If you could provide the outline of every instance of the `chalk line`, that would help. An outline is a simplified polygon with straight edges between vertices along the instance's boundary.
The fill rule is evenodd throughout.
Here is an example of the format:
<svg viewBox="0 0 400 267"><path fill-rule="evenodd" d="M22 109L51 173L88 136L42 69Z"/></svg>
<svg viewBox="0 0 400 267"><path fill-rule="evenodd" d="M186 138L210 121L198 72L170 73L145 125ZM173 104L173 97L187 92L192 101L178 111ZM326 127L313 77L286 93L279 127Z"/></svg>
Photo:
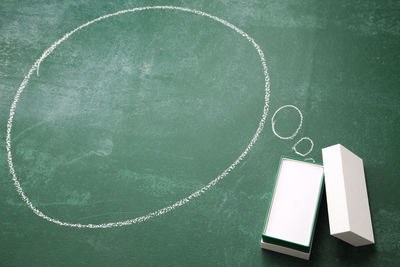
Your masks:
<svg viewBox="0 0 400 267"><path fill-rule="evenodd" d="M302 113L296 106L292 105L286 105L282 106L275 111L271 119L272 130L273 132L278 138L283 139L293 139L298 133L302 126L303 121L303 117ZM300 121L299 125L293 134L287 137L284 137L278 134L275 129L275 121L276 123L275 117L278 112L285 108L292 108L296 110L299 113L300 117Z"/></svg>
<svg viewBox="0 0 400 267"><path fill-rule="evenodd" d="M9 117L7 125L6 146L8 157L8 163L14 184L17 191L23 200L35 214L48 221L63 226L83 228L106 228L129 225L146 221L152 218L169 212L187 203L191 200L198 197L215 185L232 171L249 152L257 140L264 127L269 108L270 88L268 71L264 54L260 47L253 38L243 31L232 24L222 19L204 12L187 8L172 6L147 6L123 10L105 15L99 17L83 24L66 34L60 39L55 42L48 48L44 51L40 58L35 61L28 73L24 78L17 91L10 109ZM16 174L13 163L11 140L11 133L13 121L18 101L31 76L35 70L38 76L41 62L48 56L49 56L58 45L69 38L73 34L81 29L101 20L126 13L130 13L146 10L177 10L195 14L209 18L222 24L230 28L248 40L253 46L257 50L263 69L265 85L265 91L263 113L259 122L258 127L249 144L236 160L219 175L211 181L205 186L186 197L178 201L171 205L139 217L123 221L103 223L101 224L85 224L65 222L46 215L34 206L22 189Z"/></svg>
<svg viewBox="0 0 400 267"><path fill-rule="evenodd" d="M307 137L304 137L299 140L293 145L292 150L294 150L295 153L304 157L308 155L313 150L314 144L311 138ZM310 142L310 148L306 153L302 153L298 151L297 151L296 147L299 143L303 141L304 140L306 140Z"/></svg>

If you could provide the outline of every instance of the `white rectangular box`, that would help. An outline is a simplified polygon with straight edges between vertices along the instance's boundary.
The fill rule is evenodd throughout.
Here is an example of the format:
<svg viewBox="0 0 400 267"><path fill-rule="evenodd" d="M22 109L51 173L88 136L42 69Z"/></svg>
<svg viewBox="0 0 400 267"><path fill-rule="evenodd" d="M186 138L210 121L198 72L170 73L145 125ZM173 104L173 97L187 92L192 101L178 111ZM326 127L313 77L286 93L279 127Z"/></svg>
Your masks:
<svg viewBox="0 0 400 267"><path fill-rule="evenodd" d="M305 259L309 259L317 214L323 183L323 167L317 164L284 157L282 157L279 166L275 182L274 191L270 202L269 209L265 222L261 242L261 247L270 250L286 254Z"/></svg>
<svg viewBox="0 0 400 267"><path fill-rule="evenodd" d="M322 149L325 177L325 182L330 230L331 235L355 246L360 246L374 243L374 238L368 200L367 190L362 159L357 156L341 145L339 144Z"/></svg>

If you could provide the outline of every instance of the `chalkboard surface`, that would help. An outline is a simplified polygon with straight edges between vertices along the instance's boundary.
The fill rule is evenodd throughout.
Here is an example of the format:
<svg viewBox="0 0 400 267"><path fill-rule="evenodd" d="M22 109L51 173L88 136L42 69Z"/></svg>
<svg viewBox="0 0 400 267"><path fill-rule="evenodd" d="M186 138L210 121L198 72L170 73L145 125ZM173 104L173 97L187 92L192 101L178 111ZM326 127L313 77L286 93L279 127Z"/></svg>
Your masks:
<svg viewBox="0 0 400 267"><path fill-rule="evenodd" d="M339 265L392 266L400 264L400 227L398 163L400 127L399 53L400 40L399 3L392 1L261 1L204 1L200 2L168 1L168 5L184 8L157 8L118 13L114 12L167 3L156 1L77 1L73 3L49 1L1 1L0 6L0 148L0 257L2 266L133 266L186 266L190 265L219 266L248 266ZM275 173L280 156L284 155L321 162L321 148L340 143L364 159L376 245L356 248L329 236L326 201L322 201L310 262L262 250L259 244L268 202L272 192ZM263 67L264 57L268 71Z"/></svg>

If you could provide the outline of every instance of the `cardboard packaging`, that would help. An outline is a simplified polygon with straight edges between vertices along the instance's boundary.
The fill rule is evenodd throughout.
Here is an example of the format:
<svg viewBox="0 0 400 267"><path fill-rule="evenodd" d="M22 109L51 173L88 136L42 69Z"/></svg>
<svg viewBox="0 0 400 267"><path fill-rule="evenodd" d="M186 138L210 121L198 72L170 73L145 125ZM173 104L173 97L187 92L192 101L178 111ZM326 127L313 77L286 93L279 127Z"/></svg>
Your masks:
<svg viewBox="0 0 400 267"><path fill-rule="evenodd" d="M354 246L362 246L374 243L374 238L368 200L367 190L362 159L341 145L339 144L322 149L324 170L329 222L331 236L332 235Z"/></svg>
<svg viewBox="0 0 400 267"><path fill-rule="evenodd" d="M269 206L269 210L265 220L261 243L262 248L309 260L317 216L323 183L323 167L318 164L294 159L286 157L282 157L280 161L278 170L276 176L274 190Z"/></svg>

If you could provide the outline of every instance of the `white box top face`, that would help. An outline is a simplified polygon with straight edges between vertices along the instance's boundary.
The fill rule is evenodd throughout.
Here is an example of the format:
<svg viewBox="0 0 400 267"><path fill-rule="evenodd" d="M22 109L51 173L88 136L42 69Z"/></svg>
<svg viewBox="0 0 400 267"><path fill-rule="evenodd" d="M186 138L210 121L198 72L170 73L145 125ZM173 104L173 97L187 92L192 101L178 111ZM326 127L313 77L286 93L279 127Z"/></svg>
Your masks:
<svg viewBox="0 0 400 267"><path fill-rule="evenodd" d="M314 222L318 206L323 179L323 166L311 163L286 158L282 158L280 167L277 176L275 188L267 220L267 224L264 230L264 235L302 245L309 246L312 234Z"/></svg>

